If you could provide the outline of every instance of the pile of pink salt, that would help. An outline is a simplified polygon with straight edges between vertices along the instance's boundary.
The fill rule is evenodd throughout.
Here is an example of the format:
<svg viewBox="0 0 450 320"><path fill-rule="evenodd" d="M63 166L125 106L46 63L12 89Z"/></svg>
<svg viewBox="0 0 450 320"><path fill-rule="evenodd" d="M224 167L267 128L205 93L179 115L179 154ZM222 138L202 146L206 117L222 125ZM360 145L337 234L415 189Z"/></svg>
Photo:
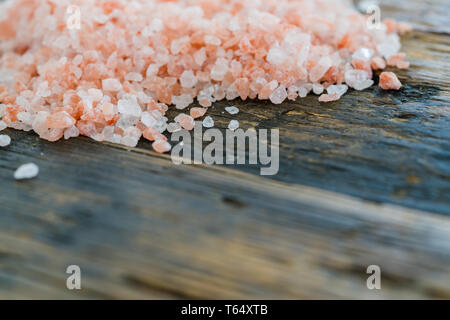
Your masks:
<svg viewBox="0 0 450 320"><path fill-rule="evenodd" d="M367 17L357 12L346 0L192 0L186 1L136 0L15 0L0 3L0 115L2 123L12 128L35 131L41 138L51 141L85 135L96 140L136 146L141 136L152 141L155 151L166 152L171 147L163 133L169 128L170 132L193 127L194 119L204 117L208 107L221 99L269 99L276 104L306 96L311 91L320 95L319 100L324 102L338 100L350 88L363 90L373 85L373 70L385 69L386 65L407 68L408 64L400 50L399 34L408 30L407 25L386 19L378 28L368 28ZM398 89L400 84L389 74L382 77L381 88ZM169 107L181 110L174 123L169 123L165 115ZM208 116L202 121L206 127L213 126L213 120ZM80 29L75 25L79 8Z"/></svg>

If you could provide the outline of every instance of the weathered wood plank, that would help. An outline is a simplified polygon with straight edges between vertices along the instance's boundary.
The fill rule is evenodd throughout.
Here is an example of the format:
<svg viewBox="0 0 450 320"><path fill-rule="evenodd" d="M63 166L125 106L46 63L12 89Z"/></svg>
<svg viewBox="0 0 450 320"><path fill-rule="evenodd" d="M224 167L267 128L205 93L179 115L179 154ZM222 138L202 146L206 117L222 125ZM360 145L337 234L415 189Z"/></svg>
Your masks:
<svg viewBox="0 0 450 320"><path fill-rule="evenodd" d="M31 133L15 143L8 152L0 155L0 179L11 187L0 192L2 211L0 218L0 298L64 297L103 298L161 297L180 298L406 298L450 298L450 218L383 205L377 205L314 189L279 182L218 167L174 167L166 156L156 157L146 152L124 151L97 143L93 154L93 142L84 138L53 144L40 141ZM37 161L42 169L38 179L25 182L12 182L11 172L15 162ZM82 270L84 290L78 292L65 290L65 268L70 264L78 264ZM367 290L365 268L371 264L380 265L382 272L382 291ZM42 152L40 160L34 156Z"/></svg>

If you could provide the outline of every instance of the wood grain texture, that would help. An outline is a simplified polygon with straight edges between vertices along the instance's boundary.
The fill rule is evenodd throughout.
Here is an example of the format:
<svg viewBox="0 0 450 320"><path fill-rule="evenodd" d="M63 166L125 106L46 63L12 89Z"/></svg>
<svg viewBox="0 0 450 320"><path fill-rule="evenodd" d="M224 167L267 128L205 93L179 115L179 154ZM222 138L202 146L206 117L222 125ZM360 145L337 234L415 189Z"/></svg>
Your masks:
<svg viewBox="0 0 450 320"><path fill-rule="evenodd" d="M230 119L239 119L242 128L280 128L280 173L273 177L259 177L259 166L174 166L167 155L154 154L148 142L142 141L136 149L95 142L84 137L53 143L40 140L35 134L8 130L14 143L0 152L0 298L370 298L450 298L450 60L450 40L445 19L450 11L445 1L402 2L384 3L382 15L403 18L419 28L401 41L412 65L411 69L398 74L405 87L398 92L383 92L375 88L362 92L350 92L336 103L319 104L316 96L276 106L260 101L237 101L216 103L209 111L220 129L226 128ZM11 177L17 165L32 161L41 168L39 178L18 183ZM68 291L65 286L65 268L75 263L82 268L82 291ZM382 291L366 289L366 267L371 264L380 265L382 272ZM233 117L223 112L227 105L238 105L242 112Z"/></svg>

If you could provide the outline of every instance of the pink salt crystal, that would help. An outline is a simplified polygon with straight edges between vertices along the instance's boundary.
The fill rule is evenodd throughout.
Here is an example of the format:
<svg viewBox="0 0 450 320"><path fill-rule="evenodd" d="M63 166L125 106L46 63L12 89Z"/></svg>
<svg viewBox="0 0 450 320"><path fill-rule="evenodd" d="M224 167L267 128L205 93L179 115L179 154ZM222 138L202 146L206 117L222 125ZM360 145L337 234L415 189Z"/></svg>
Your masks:
<svg viewBox="0 0 450 320"><path fill-rule="evenodd" d="M163 153L167 152L171 150L171 146L167 141L163 140L156 140L152 145L152 146L155 151L159 153Z"/></svg>
<svg viewBox="0 0 450 320"><path fill-rule="evenodd" d="M153 128L148 128L144 130L143 133L144 138L145 138L150 141L161 140L167 140L167 138L162 134L160 132Z"/></svg>
<svg viewBox="0 0 450 320"><path fill-rule="evenodd" d="M179 114L178 118L177 116L177 121L181 126L184 129L189 131L193 129L195 124L193 117L190 116L185 114Z"/></svg>
<svg viewBox="0 0 450 320"><path fill-rule="evenodd" d="M386 64L385 60L381 57L373 57L371 61L371 66L373 70L381 70L385 68L386 68Z"/></svg>
<svg viewBox="0 0 450 320"><path fill-rule="evenodd" d="M384 90L398 90L400 89L402 85L395 73L391 72L383 72L380 74L379 81L379 86Z"/></svg>
<svg viewBox="0 0 450 320"><path fill-rule="evenodd" d="M65 111L61 111L55 113L48 116L46 122L46 126L51 129L62 129L70 127L74 125L75 123L75 119L69 114Z"/></svg>
<svg viewBox="0 0 450 320"><path fill-rule="evenodd" d="M321 58L320 59L317 63L311 70L310 75L310 79L312 82L316 82L320 80L325 74L332 65L332 60L327 56L325 56Z"/></svg>
<svg viewBox="0 0 450 320"><path fill-rule="evenodd" d="M191 117L195 119L202 117L206 113L207 109L205 108L193 107L192 109L191 107L190 113Z"/></svg>
<svg viewBox="0 0 450 320"><path fill-rule="evenodd" d="M390 66L394 66L400 69L405 69L409 68L409 62L404 61L404 59L406 56L406 54L404 53L398 53L388 58L387 63Z"/></svg>
<svg viewBox="0 0 450 320"><path fill-rule="evenodd" d="M321 102L329 102L338 100L340 98L338 94L336 93L332 93L334 94L322 94L319 98L318 100Z"/></svg>
<svg viewBox="0 0 450 320"><path fill-rule="evenodd" d="M375 31L366 29L367 19L352 8L348 1L336 5L323 1L278 1L274 0L254 1L240 5L223 0L211 1L198 0L184 1L135 1L126 6L124 1L80 1L84 13L82 24L88 27L84 32L74 33L60 26L67 18L65 1L51 1L50 11L36 7L38 1L17 0L0 2L0 51L2 55L0 62L0 125L23 130L33 129L41 138L53 141L83 134L99 141L103 140L132 146L136 145L142 133L146 139L165 141L163 133L168 126L165 115L169 108L184 109L196 99L201 107L208 107L221 99L268 99L277 104L289 99L304 98L311 90L320 95L325 87L328 92L320 96L319 101L332 101L340 98L347 89L343 82L360 91L372 84L372 69L384 69L388 59L390 65L406 69L410 64L404 61L398 34L410 30L408 25L389 20L384 21L384 28ZM206 108L191 108L191 118L178 118L189 129L194 118L204 116ZM204 126L213 126L212 118L205 117ZM36 32L36 26L42 26L45 32ZM380 78L380 86L389 83ZM170 131L178 127L169 124Z"/></svg>
<svg viewBox="0 0 450 320"><path fill-rule="evenodd" d="M103 90L108 91L118 91L122 90L122 86L118 79L111 78L110 79L106 79L102 80L102 84Z"/></svg>

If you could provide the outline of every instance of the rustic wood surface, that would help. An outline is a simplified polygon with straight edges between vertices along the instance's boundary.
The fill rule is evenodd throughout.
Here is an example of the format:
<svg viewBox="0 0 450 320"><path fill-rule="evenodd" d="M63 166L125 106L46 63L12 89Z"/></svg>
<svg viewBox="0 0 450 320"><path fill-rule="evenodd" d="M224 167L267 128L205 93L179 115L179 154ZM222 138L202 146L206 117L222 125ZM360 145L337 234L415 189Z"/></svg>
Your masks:
<svg viewBox="0 0 450 320"><path fill-rule="evenodd" d="M379 91L376 87L363 92L350 92L336 103L320 104L312 97L276 106L260 101L237 101L216 103L209 113L223 130L231 118L239 120L243 128L280 128L280 173L272 177L260 177L258 166L174 166L168 156L152 152L150 143L143 141L134 149L93 141L83 137L50 144L31 133L7 130L14 142L0 153L0 298L363 298L450 298L450 38L448 1L400 1L382 6L382 17L397 17L414 24L416 30L402 39L403 48L412 64L411 69L398 73L405 87L397 93ZM41 172L36 180L16 182L12 176L17 165L32 161L39 165ZM66 290L66 266L78 264L82 271L82 291ZM366 268L372 264L380 265L382 273L382 290L368 290ZM238 105L241 112L233 117L223 112L227 105Z"/></svg>

